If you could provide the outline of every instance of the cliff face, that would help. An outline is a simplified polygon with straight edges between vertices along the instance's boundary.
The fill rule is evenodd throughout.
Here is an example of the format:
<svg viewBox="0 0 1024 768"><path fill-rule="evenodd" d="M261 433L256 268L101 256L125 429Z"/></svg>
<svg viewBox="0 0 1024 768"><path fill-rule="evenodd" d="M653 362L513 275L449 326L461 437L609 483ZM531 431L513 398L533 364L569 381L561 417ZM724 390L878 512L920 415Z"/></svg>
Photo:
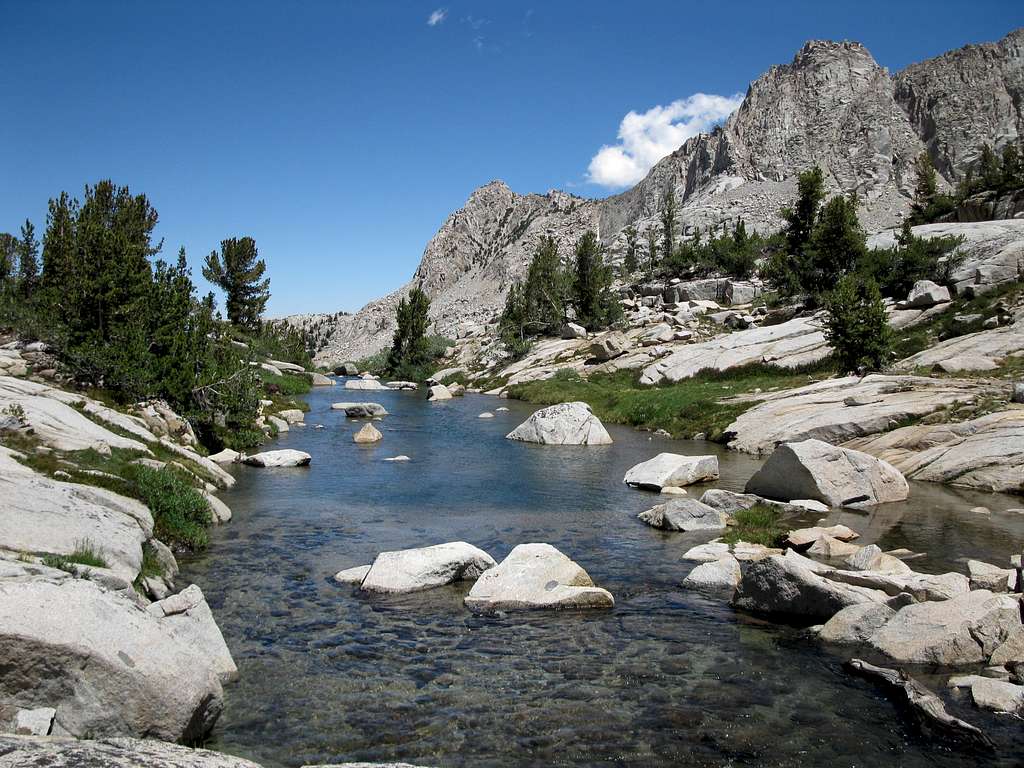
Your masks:
<svg viewBox="0 0 1024 768"><path fill-rule="evenodd" d="M348 317L304 316L289 321L308 327L320 324L318 362L327 363L366 356L386 346L393 331L394 304L413 285L420 285L432 298L431 314L438 332L452 336L463 323L486 323L500 310L509 286L523 275L538 239L547 233L557 237L566 256L583 230L594 228L614 259L623 249L623 227L655 222L659 199L672 186L680 203L679 223L685 232L743 219L749 228L770 232L780 226L779 209L794 198L796 174L815 164L823 168L830 191L856 192L861 200L860 217L870 232L898 225L910 205L914 158L926 149L947 181L952 182L974 159L982 141L1000 146L1024 134L1024 30L1016 30L998 43L968 46L890 75L859 42L808 41L789 64L774 66L751 84L740 107L719 129L692 138L656 164L642 181L626 192L601 200L588 200L555 191L542 195L519 195L497 180L475 191L462 209L451 214L428 244L411 283Z"/></svg>

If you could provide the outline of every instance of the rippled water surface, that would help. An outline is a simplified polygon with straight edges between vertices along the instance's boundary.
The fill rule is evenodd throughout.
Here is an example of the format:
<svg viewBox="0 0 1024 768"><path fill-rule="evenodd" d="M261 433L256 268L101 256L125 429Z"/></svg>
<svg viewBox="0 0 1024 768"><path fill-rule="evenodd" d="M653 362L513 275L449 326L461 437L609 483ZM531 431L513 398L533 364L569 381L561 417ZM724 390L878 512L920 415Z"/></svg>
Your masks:
<svg viewBox="0 0 1024 768"><path fill-rule="evenodd" d="M226 708L209 746L278 767L320 762L401 760L436 766L624 765L890 766L961 765L964 758L919 738L872 685L843 673L844 649L824 649L798 628L773 625L733 611L723 600L682 589L680 583L692 566L679 556L714 534L663 533L641 524L635 516L660 498L622 485L625 469L662 451L719 454L724 488L740 490L759 462L706 443L667 440L610 425L615 445L591 448L532 446L503 439L533 408L480 395L431 404L415 393L349 392L337 387L313 390L306 422L268 447L295 447L313 454L311 467L279 470L237 468L238 486L221 496L234 510L233 522L214 531L209 552L183 564L184 577L203 587L242 675L226 689ZM450 587L404 597L367 597L330 579L340 569L371 562L377 552L454 540L474 542L500 560L519 542L550 542L583 565L617 599L614 611L474 617L460 603L469 587ZM1024 546L1024 517L999 513L1021 500L914 483L910 502L879 507L874 514L838 513L828 519L845 522L886 549L905 546L929 554L914 566L923 571L964 570L963 558L980 557L1001 563ZM1024 748L1018 722L983 714L965 703L951 701L952 711L993 731L1001 751L981 764L1017 765ZM356 446L351 437L361 424L329 408L340 400L374 400L392 413L378 424L385 437L377 446ZM511 409L487 421L476 416L500 405ZM966 511L979 503L993 508L991 517ZM382 461L399 453L413 458L408 464Z"/></svg>

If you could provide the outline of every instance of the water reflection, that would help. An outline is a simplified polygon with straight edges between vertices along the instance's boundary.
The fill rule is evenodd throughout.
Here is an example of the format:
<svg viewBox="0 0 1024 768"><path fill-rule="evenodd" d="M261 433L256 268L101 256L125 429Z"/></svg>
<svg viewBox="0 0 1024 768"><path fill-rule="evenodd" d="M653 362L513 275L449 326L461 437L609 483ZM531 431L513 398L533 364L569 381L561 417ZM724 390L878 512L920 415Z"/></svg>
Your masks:
<svg viewBox="0 0 1024 768"><path fill-rule="evenodd" d="M358 393L322 388L312 392L307 422L326 429L295 428L274 446L305 449L314 456L312 467L289 470L236 469L241 482L222 498L234 509L234 521L215 532L209 553L184 564L184 575L205 590L240 669L241 680L227 688L226 709L211 746L273 765L360 760L403 760L441 766L624 765L956 765L960 757L914 739L871 685L844 675L836 651L821 648L802 632L735 613L720 601L680 589L689 567L679 556L714 534L670 534L644 527L634 516L659 498L621 484L626 469L662 450L720 454L723 487L739 491L759 462L705 443L676 442L610 425L615 445L597 448L537 447L502 439L533 408L513 401L491 421L475 418L498 403L481 395L432 404L411 393ZM404 597L364 597L329 580L335 570L370 562L376 552L463 539L501 558L520 542L548 541L579 561L617 600L613 612L474 617L461 606L465 585ZM864 533L863 541L928 552L914 567L935 571L958 566L965 555L1002 562L1024 542L1024 519L1008 515L979 516L966 510L980 503L997 510L1020 504L1018 500L915 484L909 502L830 516ZM377 424L385 438L376 446L356 446L351 439L359 424L328 408L333 400L381 401L392 414ZM1018 728L965 706L957 713L995 729L1005 751L993 764L1013 765ZM413 458L407 463L382 461L400 453Z"/></svg>

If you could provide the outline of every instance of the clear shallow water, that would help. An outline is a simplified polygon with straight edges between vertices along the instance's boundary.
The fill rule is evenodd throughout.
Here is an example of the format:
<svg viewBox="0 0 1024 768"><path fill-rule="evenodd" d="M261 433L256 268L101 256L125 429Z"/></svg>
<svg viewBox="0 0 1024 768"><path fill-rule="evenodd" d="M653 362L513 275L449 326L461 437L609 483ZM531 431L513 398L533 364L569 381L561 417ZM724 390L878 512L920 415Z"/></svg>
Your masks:
<svg viewBox="0 0 1024 768"><path fill-rule="evenodd" d="M660 498L622 485L625 469L662 451L720 454L723 487L739 491L760 463L711 444L668 440L609 425L615 445L589 448L531 446L503 439L534 407L479 395L431 404L415 393L350 392L338 387L313 390L306 428L295 428L267 448L295 447L313 454L312 467L282 470L236 469L239 485L221 496L235 512L233 522L214 531L208 553L183 563L183 577L203 588L240 670L241 680L226 687L226 709L208 746L278 767L321 762L402 760L436 766L624 765L891 766L960 765L964 757L918 739L874 686L842 672L843 649L824 649L798 628L773 625L733 611L721 600L680 588L691 566L679 556L714 534L660 533L634 518ZM370 562L378 551L467 540L501 559L519 542L548 541L578 561L617 600L614 611L475 617L460 604L468 585L399 597L367 597L330 580L335 571ZM967 512L980 503L998 510L1021 505L1020 500L914 483L910 502L881 506L872 514L839 513L833 516L887 549L903 546L929 554L914 565L922 571L964 570L963 557L981 557L1000 563L1024 545L1024 516ZM1001 752L984 764L1017 766L1024 747L1018 721L999 719L953 701L953 712L993 731ZM350 438L361 424L329 409L332 401L380 401L392 414L377 424L385 438L377 446L356 446ZM486 421L476 415L503 405L512 409ZM400 453L413 458L408 464L382 460Z"/></svg>

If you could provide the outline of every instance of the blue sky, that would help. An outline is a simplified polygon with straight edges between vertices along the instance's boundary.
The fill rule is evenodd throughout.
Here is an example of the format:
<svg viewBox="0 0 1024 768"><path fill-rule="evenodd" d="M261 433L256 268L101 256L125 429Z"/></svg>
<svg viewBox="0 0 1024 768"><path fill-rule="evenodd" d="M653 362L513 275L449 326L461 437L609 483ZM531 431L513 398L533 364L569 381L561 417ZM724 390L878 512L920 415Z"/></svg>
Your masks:
<svg viewBox="0 0 1024 768"><path fill-rule="evenodd" d="M0 89L5 107L0 126L0 231L14 231L27 216L43 231L47 198L108 177L148 196L159 212L165 257L185 246L197 277L202 258L226 236L255 236L272 281L271 314L356 308L408 280L428 239L477 186L499 177L520 193L561 187L586 196L602 196L638 173L663 144L728 112L733 96L772 64L788 62L805 39L858 39L890 70L971 42L994 41L1024 22L1024 4L1016 0L957 2L605 2L504 3L435 2L81 2L0 0ZM591 164L603 146L618 146L620 125L630 111L638 113L626 131L626 151L611 150Z"/></svg>

